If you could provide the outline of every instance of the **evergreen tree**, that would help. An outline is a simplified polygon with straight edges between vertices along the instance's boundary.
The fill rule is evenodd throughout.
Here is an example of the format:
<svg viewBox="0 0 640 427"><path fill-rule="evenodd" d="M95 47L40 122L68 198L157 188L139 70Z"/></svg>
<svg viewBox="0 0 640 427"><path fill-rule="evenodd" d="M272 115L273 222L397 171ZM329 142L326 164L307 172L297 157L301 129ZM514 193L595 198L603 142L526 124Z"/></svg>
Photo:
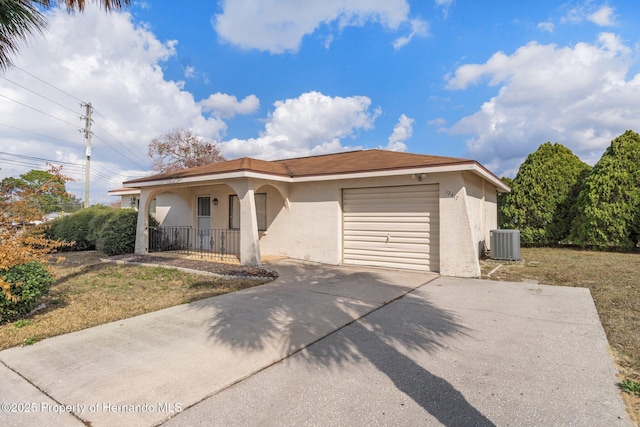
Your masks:
<svg viewBox="0 0 640 427"><path fill-rule="evenodd" d="M577 157L566 147L560 144L547 142L531 153L520 167L517 175L511 184L512 192L506 195L500 204L501 227L507 228L521 229L521 242L523 246L543 246L556 245L568 236L572 219L575 214L575 205L581 183L589 172L591 168Z"/></svg>
<svg viewBox="0 0 640 427"><path fill-rule="evenodd" d="M640 134L629 130L613 140L586 180L578 200L577 215L573 222L571 235L569 241L580 246L604 249L630 249L637 245L640 239Z"/></svg>

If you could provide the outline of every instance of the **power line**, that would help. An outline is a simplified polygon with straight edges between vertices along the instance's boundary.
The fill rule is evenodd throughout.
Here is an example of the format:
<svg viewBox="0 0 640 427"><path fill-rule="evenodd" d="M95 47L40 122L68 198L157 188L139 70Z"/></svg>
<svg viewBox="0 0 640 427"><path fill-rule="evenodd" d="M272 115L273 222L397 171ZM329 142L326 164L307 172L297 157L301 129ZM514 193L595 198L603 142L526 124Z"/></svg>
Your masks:
<svg viewBox="0 0 640 427"><path fill-rule="evenodd" d="M70 125L75 128L81 131L82 131L82 128L78 127L78 126L58 117L52 115L38 109L6 96L7 95L0 94L0 97L2 97L31 109L40 113L47 116L65 123Z"/></svg>
<svg viewBox="0 0 640 427"><path fill-rule="evenodd" d="M86 103L84 101L69 93L51 84L23 69L17 66L13 66L13 68L17 69L45 84L74 99L82 104Z"/></svg>
<svg viewBox="0 0 640 427"><path fill-rule="evenodd" d="M140 169L145 169L145 167L141 166L133 161L133 160L125 156L123 152L118 150L102 138L101 138L93 132L94 137L102 142L117 153L123 158L132 163L136 166L142 168Z"/></svg>
<svg viewBox="0 0 640 427"><path fill-rule="evenodd" d="M101 117L104 121L109 126L122 136L125 141L129 144L126 145L121 142L100 125L94 121L93 122L105 132L112 139L123 147L130 154L142 162L143 165L131 162L136 166L142 169L148 169L148 163L147 154L143 152L128 140L124 134L104 117L99 111L92 109L94 113ZM66 95L86 106L86 103L77 97L40 78L25 70L19 67L15 67L20 71ZM32 93L75 113L76 111L72 110L65 106L51 99L4 77L2 78ZM25 107L31 108L44 114L48 114L23 104ZM118 153L122 155L120 151L107 144L111 148ZM128 162L132 160L127 157ZM103 139L99 138L104 142L107 143ZM5 98L10 99L6 95ZM132 147L136 152L132 151ZM14 100L14 102L19 102Z"/></svg>
<svg viewBox="0 0 640 427"><path fill-rule="evenodd" d="M39 93L24 86L5 77L0 75L0 78L2 78L25 90L51 102L72 112L73 113L77 113L77 111L73 110L72 109L49 98Z"/></svg>
<svg viewBox="0 0 640 427"><path fill-rule="evenodd" d="M23 159L32 160L42 161L52 163L56 163L70 165L75 165L75 163L62 161L53 160L32 156L23 155L12 153L4 152L0 151L0 154L6 156L15 157Z"/></svg>
<svg viewBox="0 0 640 427"><path fill-rule="evenodd" d="M32 168L44 169L42 163L56 164L63 166L71 172L74 172L80 174L85 170L82 164L41 158L42 157L27 156L19 154L0 152L0 155L15 157L15 159L5 159L0 156L0 163L17 166L26 166ZM105 174L104 171L97 171L93 169L91 171L91 177L110 185L114 177Z"/></svg>
<svg viewBox="0 0 640 427"><path fill-rule="evenodd" d="M122 142L101 125L92 121L99 128L109 137L123 148L130 156L125 155L122 149L118 149L92 131L91 134L120 156L137 167L144 170L148 169L148 164L149 160L146 154L135 145L128 141L122 132L105 118L102 113L92 110L110 127L116 132L123 137L127 144L122 143ZM86 130L71 122L31 106L5 95L0 94L0 96L44 115L60 121L80 131ZM79 98L19 67L14 68L79 102L83 105L87 104ZM54 100L5 77L0 76L9 82L27 91L67 110L76 113L74 110ZM79 143L63 140L2 123L3 126L45 138L75 145L84 145ZM90 176L110 182L115 178L106 175L111 173L110 172L90 170ZM63 163L50 160L37 158L27 159L23 158L22 163L26 161L47 161L55 163ZM70 168L82 168L82 166L66 162ZM108 162L106 157L100 156ZM134 161L132 157L138 160ZM14 159L14 162L19 161Z"/></svg>
<svg viewBox="0 0 640 427"><path fill-rule="evenodd" d="M148 157L147 153L145 153L138 148L138 147L131 143L121 131L112 124L98 111L94 109L94 112L104 120L108 125L122 136L125 142L126 142L132 147L140 154L142 155L142 160L143 158L146 163L148 161L147 157ZM117 139L112 136L113 139L117 141Z"/></svg>
<svg viewBox="0 0 640 427"><path fill-rule="evenodd" d="M23 132L32 134L38 136L65 143L75 145L83 145L78 142L74 142L57 138L42 134L31 131L13 126L9 125L0 122L0 126L4 126L10 128Z"/></svg>

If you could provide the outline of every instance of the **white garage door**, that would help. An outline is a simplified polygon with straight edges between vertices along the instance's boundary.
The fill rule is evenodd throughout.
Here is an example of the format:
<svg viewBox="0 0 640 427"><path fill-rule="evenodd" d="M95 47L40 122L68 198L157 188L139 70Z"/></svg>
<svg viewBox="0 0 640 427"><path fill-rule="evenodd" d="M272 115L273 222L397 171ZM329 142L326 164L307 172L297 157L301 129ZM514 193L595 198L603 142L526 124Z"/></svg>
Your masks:
<svg viewBox="0 0 640 427"><path fill-rule="evenodd" d="M437 184L425 185L347 189L343 189L343 227L344 233L343 260L345 264L354 264L428 271L438 271L439 267L438 251L439 247L439 192Z"/></svg>

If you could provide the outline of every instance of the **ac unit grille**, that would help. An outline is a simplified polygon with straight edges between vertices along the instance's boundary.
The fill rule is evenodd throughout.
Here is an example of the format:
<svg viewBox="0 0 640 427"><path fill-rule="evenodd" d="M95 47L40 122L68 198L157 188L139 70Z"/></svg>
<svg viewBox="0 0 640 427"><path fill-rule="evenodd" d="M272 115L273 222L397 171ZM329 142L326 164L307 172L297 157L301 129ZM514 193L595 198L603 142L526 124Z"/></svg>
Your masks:
<svg viewBox="0 0 640 427"><path fill-rule="evenodd" d="M520 260L520 230L498 229L490 230L490 258L498 260L514 260L512 261Z"/></svg>

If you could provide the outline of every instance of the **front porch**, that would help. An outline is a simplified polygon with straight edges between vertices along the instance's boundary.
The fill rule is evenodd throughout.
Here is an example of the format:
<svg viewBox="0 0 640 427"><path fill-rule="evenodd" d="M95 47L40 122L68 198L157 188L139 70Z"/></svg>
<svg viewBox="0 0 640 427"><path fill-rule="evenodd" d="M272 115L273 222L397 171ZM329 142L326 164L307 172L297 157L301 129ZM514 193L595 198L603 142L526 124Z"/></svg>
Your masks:
<svg viewBox="0 0 640 427"><path fill-rule="evenodd" d="M170 253L206 260L239 263L246 265L261 265L261 243L279 234L268 233L269 226L286 206L286 188L276 182L243 178L237 179L212 180L196 185L174 182L158 186L141 187L135 253L139 255ZM148 221L151 214L159 223L158 227L151 226Z"/></svg>
<svg viewBox="0 0 640 427"><path fill-rule="evenodd" d="M237 263L240 263L240 231L229 229L195 229L190 226L161 226L157 227L149 227L149 241L148 246L150 254L168 254L185 256L191 258Z"/></svg>

